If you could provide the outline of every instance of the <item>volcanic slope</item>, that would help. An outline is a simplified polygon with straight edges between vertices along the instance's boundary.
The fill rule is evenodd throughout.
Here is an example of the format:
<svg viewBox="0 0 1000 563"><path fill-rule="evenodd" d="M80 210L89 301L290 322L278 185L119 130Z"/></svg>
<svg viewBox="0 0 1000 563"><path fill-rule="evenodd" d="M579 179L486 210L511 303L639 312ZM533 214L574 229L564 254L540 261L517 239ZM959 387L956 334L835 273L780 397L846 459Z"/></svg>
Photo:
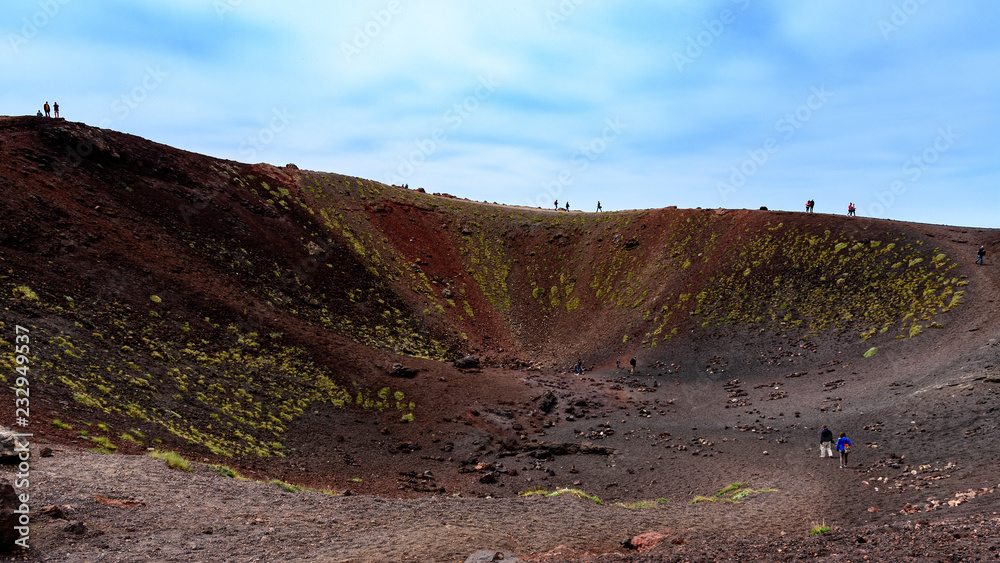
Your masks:
<svg viewBox="0 0 1000 563"><path fill-rule="evenodd" d="M791 212L663 209L593 214L480 203L333 174L220 160L64 120L6 116L0 119L0 271L3 420L14 421L17 326L30 331L31 427L37 445L136 454L156 447L245 474L329 491L396 496L516 497L519 492L570 488L629 506L592 510L646 511L632 522L582 533L540 532L530 548L497 532L495 546L531 555L565 544L582 551L612 551L623 536L655 529L726 533L804 531L817 522L848 526L912 517L910 511L963 516L995 507L996 293L997 275L989 260L1000 233L987 230ZM847 472L817 455L821 424L849 434L855 445ZM977 245L987 244L987 266L973 265ZM472 355L479 359L460 369L449 361ZM956 491L976 493L950 506ZM627 372L630 357L639 360L636 375ZM585 373L570 373L579 360Z"/></svg>

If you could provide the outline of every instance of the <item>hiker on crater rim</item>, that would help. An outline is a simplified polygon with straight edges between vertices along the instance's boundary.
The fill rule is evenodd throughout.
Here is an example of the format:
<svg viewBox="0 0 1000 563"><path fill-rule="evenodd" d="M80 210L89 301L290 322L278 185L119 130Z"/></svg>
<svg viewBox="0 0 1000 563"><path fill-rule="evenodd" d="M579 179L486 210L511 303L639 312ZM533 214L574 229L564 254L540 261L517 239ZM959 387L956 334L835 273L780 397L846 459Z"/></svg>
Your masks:
<svg viewBox="0 0 1000 563"><path fill-rule="evenodd" d="M46 101L43 106L44 114L45 117L50 117L50 106L48 102Z"/></svg>
<svg viewBox="0 0 1000 563"><path fill-rule="evenodd" d="M570 207L570 205L568 201L567 201L565 205L565 208L567 212L569 211Z"/></svg>
<svg viewBox="0 0 1000 563"><path fill-rule="evenodd" d="M601 213L602 209L600 201L598 201L596 211Z"/></svg>
<svg viewBox="0 0 1000 563"><path fill-rule="evenodd" d="M841 432L840 437L837 442L836 448L840 453L841 464L839 468L844 468L848 466L848 455L850 451L851 444L850 440L846 437L846 433Z"/></svg>
<svg viewBox="0 0 1000 563"><path fill-rule="evenodd" d="M59 112L59 104L56 102L53 103L53 109L55 119L60 117Z"/></svg>
<svg viewBox="0 0 1000 563"><path fill-rule="evenodd" d="M820 437L820 458L824 458L824 453L826 453L828 457L832 458L833 456L832 450L833 436L832 432L828 429L826 425L823 425Z"/></svg>
<svg viewBox="0 0 1000 563"><path fill-rule="evenodd" d="M559 211L559 207L558 200L555 200L554 203L555 210Z"/></svg>
<svg viewBox="0 0 1000 563"><path fill-rule="evenodd" d="M977 251L977 255L976 264L980 265L984 265L984 258L986 253L985 249L982 244Z"/></svg>
<svg viewBox="0 0 1000 563"><path fill-rule="evenodd" d="M848 216L855 216L856 208L852 201L848 207Z"/></svg>

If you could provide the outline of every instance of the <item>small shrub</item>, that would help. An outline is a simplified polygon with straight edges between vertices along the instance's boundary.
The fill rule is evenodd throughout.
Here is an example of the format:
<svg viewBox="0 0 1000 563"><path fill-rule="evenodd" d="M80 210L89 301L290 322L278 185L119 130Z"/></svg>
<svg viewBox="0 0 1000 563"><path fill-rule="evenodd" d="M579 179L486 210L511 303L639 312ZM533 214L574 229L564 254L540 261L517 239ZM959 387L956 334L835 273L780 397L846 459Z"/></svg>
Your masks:
<svg viewBox="0 0 1000 563"><path fill-rule="evenodd" d="M301 492L302 488L278 479L273 479L268 483L276 485L283 490L290 493L294 493Z"/></svg>
<svg viewBox="0 0 1000 563"><path fill-rule="evenodd" d="M117 450L117 446L111 442L109 438L102 436L96 436L89 439L97 445L101 451L112 452Z"/></svg>
<svg viewBox="0 0 1000 563"><path fill-rule="evenodd" d="M222 476L237 479L243 479L243 477L236 471L226 466L216 465L212 466L212 470Z"/></svg>
<svg viewBox="0 0 1000 563"><path fill-rule="evenodd" d="M824 524L825 525L816 525L811 528L809 535L812 536L826 533L830 531L830 528Z"/></svg>
<svg viewBox="0 0 1000 563"><path fill-rule="evenodd" d="M877 347L871 347L870 349L866 351L863 355L865 358L869 358L873 356L878 352Z"/></svg>
<svg viewBox="0 0 1000 563"><path fill-rule="evenodd" d="M164 460L171 469L176 469L186 471L191 471L190 462L184 458L179 454L175 452L158 450L154 450L148 454L152 458Z"/></svg>
<svg viewBox="0 0 1000 563"><path fill-rule="evenodd" d="M59 419L54 419L50 421L50 424L58 428L65 430L72 430L72 426L69 424L63 422Z"/></svg>
<svg viewBox="0 0 1000 563"><path fill-rule="evenodd" d="M28 300L35 301L39 300L37 293L32 290L28 285L24 285L14 287L13 293L17 296L18 295L24 299Z"/></svg>

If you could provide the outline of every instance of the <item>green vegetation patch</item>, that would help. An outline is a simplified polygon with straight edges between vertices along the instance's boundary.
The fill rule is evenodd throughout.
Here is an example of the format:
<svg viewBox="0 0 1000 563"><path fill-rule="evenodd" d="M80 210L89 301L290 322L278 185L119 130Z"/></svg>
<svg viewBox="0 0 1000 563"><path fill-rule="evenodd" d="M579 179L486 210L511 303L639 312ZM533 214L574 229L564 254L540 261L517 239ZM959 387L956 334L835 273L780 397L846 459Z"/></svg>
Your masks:
<svg viewBox="0 0 1000 563"><path fill-rule="evenodd" d="M561 488L550 492L544 489L534 489L521 492L519 496L529 496L540 495L546 497L553 497L563 495L570 495L579 498L590 500L598 504L603 504L603 501L595 495L587 493L579 489Z"/></svg>
<svg viewBox="0 0 1000 563"><path fill-rule="evenodd" d="M166 461L167 465L172 469L187 471L192 471L189 461L179 454L171 451L155 450L146 454L156 459L160 459Z"/></svg>

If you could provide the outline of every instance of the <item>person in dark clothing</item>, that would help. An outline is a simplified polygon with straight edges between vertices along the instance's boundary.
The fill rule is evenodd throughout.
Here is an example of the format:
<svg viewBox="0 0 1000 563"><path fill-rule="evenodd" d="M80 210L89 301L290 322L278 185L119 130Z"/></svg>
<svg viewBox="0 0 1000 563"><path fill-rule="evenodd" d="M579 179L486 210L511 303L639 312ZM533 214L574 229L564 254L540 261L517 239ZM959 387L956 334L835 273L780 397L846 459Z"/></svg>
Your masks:
<svg viewBox="0 0 1000 563"><path fill-rule="evenodd" d="M55 119L60 117L59 112L59 104L56 102L53 103L53 109Z"/></svg>
<svg viewBox="0 0 1000 563"><path fill-rule="evenodd" d="M984 246L981 245L977 251L977 255L976 264L981 265L985 264L984 263L984 259L986 252Z"/></svg>
<svg viewBox="0 0 1000 563"><path fill-rule="evenodd" d="M826 425L823 425L820 438L820 458L823 458L825 452L829 458L833 457L832 449L833 439L833 435Z"/></svg>
<svg viewBox="0 0 1000 563"><path fill-rule="evenodd" d="M845 468L848 464L848 455L850 451L851 444L850 440L846 437L846 433L842 432L837 442L836 447L840 454L841 463L840 468Z"/></svg>
<svg viewBox="0 0 1000 563"><path fill-rule="evenodd" d="M634 375L637 362L635 357L630 358L630 365L631 367L630 371L630 375Z"/></svg>
<svg viewBox="0 0 1000 563"><path fill-rule="evenodd" d="M596 211L599 212L603 211L602 210L602 207L600 201L597 202L597 207Z"/></svg>
<svg viewBox="0 0 1000 563"><path fill-rule="evenodd" d="M46 101L43 107L45 117L50 117L50 106L48 102Z"/></svg>

